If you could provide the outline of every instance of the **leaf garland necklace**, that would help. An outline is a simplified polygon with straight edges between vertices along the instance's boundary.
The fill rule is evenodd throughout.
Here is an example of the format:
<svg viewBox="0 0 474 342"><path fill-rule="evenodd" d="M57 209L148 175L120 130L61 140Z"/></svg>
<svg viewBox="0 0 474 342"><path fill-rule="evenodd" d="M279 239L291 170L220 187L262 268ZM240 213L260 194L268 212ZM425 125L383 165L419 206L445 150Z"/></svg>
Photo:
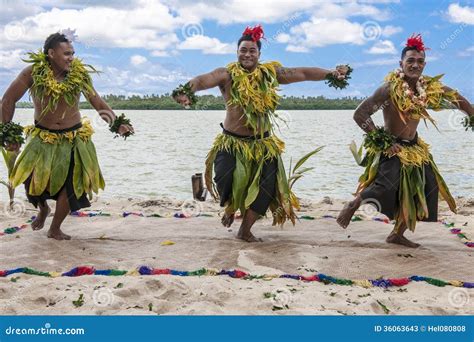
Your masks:
<svg viewBox="0 0 474 342"><path fill-rule="evenodd" d="M390 97L398 109L401 120L406 124L406 119L419 120L419 119L428 120L436 127L435 120L431 117L427 111L428 107L436 111L446 108L453 103L458 102L456 90L449 91L445 91L440 80L443 74L432 77L424 75L420 76L416 83L416 93L410 87L405 79L405 75L400 69L396 69L388 74L384 80L390 84Z"/></svg>
<svg viewBox="0 0 474 342"><path fill-rule="evenodd" d="M70 68L66 76L63 81L59 82L55 79L54 74L46 55L40 51L38 53L28 52L29 59L23 60L28 63L32 63L32 72L33 84L29 91L31 96L40 100L43 107L40 116L42 117L46 114L57 109L58 103L62 97L69 106L75 105L78 100L77 98L80 93L87 95L93 95L94 91L91 78L89 73L97 72L95 68L87 64L83 64L81 60L76 58L71 63ZM62 117L64 118L66 112L64 112Z"/></svg>
<svg viewBox="0 0 474 342"><path fill-rule="evenodd" d="M239 62L236 62L228 64L227 69L232 79L231 94L231 98L227 104L230 105L237 105L241 107L246 118L246 126L259 134L262 134L267 131L272 131L272 124L278 116L275 112L280 97L277 93L279 83L278 82L275 68L282 65L277 62L259 63L254 71L250 72L242 67Z"/></svg>

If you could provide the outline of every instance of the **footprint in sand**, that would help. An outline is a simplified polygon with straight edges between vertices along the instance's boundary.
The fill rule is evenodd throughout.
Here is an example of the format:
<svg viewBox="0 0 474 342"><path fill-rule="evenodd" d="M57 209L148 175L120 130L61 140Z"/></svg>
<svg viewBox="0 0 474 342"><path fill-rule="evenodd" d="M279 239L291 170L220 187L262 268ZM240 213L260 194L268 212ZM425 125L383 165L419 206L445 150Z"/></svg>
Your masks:
<svg viewBox="0 0 474 342"><path fill-rule="evenodd" d="M259 274L278 274L283 272L281 270L269 267L263 266L258 265L252 260L251 255L254 250L241 250L240 252L239 250L239 255L237 261L239 268L244 268L242 269L248 270L252 273Z"/></svg>
<svg viewBox="0 0 474 342"><path fill-rule="evenodd" d="M131 289L124 288L126 289L121 289L114 292L114 295L120 297L130 299L136 298L141 296L141 292L140 290L135 288L129 288Z"/></svg>
<svg viewBox="0 0 474 342"><path fill-rule="evenodd" d="M146 281L145 280L145 285L148 289L153 291L154 290L158 290L163 288L163 283L159 280L155 279L151 279Z"/></svg>

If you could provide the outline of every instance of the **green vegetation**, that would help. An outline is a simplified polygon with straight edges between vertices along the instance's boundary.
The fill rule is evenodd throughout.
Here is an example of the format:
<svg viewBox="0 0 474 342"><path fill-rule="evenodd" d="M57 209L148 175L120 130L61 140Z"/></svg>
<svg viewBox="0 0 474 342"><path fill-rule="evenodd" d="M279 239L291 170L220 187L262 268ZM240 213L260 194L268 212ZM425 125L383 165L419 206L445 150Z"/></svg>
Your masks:
<svg viewBox="0 0 474 342"><path fill-rule="evenodd" d="M326 98L322 96L312 97L305 97L283 96L280 101L279 110L340 110L355 109L363 99L355 97L347 97L332 99ZM103 96L106 102L113 108L117 110L121 109L125 110L129 109L144 110L178 110L183 108L173 100L169 94L159 95L151 94L153 95L135 96L137 95L127 97L122 95L107 95ZM225 110L225 104L222 96L204 95L198 97L198 101L192 108L198 110ZM21 102L17 104L17 108L33 108L32 102ZM80 102L80 109L93 109L88 102Z"/></svg>

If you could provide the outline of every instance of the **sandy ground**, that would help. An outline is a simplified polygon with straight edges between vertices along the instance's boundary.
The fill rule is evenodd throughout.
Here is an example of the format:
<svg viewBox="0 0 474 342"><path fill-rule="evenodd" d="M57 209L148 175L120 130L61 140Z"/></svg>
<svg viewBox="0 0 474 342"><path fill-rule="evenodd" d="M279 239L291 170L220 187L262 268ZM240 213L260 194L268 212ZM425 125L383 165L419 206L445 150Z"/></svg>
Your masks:
<svg viewBox="0 0 474 342"><path fill-rule="evenodd" d="M182 202L165 199L142 201L132 199L108 201L98 199L90 209L111 213L112 217L67 217L63 230L74 237L71 241L55 241L45 236L52 217L47 218L45 229L35 232L28 228L11 235L0 236L0 270L26 266L43 271L67 271L76 266L87 265L102 269L112 268L130 270L142 265L191 271L201 268L238 269L255 274L297 273L307 275L317 272L341 278L362 279L419 275L448 280L474 281L473 248L467 247L441 223L419 223L415 233L407 233L408 237L423 245L414 249L384 243L392 225L370 220L374 210L364 207L358 214L367 217L365 221L354 222L345 230L341 229L334 219L301 220L296 226L272 227L269 218L255 223L254 234L264 239L264 243L246 243L234 238L241 220L236 220L231 230L220 226L219 207L211 202L205 202L199 210L214 217L173 218L121 217L123 211L138 211L146 214L157 213L170 216L181 209ZM291 315L386 314L445 315L474 314L474 291L455 287L437 287L422 282L410 284L402 288L393 287L389 289L307 283L290 279L256 280L235 279L225 276L182 277L169 275L153 276L95 276L47 278L22 274L0 278L0 314L93 315L138 315L175 314L184 315L287 314ZM440 206L440 218L450 218L472 239L474 235L474 201L461 198L457 200L460 208L458 215L449 215L444 205ZM326 198L322 202L304 203L301 214L315 216L336 215L344 203ZM0 229L25 223L34 212L28 204L27 210L18 217L9 217L4 209L0 215ZM82 293L83 304L74 304ZM161 245L166 240L174 241L174 245ZM191 208L187 208L187 213L197 213Z"/></svg>

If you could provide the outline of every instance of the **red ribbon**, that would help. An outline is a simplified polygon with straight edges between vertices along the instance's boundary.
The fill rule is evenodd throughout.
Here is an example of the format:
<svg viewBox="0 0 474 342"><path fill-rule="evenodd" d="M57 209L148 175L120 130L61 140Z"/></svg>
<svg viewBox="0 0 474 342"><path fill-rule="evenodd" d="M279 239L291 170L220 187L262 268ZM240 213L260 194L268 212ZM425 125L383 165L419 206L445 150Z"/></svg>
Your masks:
<svg viewBox="0 0 474 342"><path fill-rule="evenodd" d="M163 275L170 274L170 269L153 269L152 272L153 275Z"/></svg>
<svg viewBox="0 0 474 342"><path fill-rule="evenodd" d="M402 286L406 285L411 281L407 278L390 278L392 279L388 279L390 283L394 286Z"/></svg>
<svg viewBox="0 0 474 342"><path fill-rule="evenodd" d="M76 270L75 276L89 275L93 275L95 271L95 269L94 267L82 266L78 266Z"/></svg>
<svg viewBox="0 0 474 342"><path fill-rule="evenodd" d="M239 270L234 270L234 272L233 277L236 278L242 278L248 275L247 273Z"/></svg>

